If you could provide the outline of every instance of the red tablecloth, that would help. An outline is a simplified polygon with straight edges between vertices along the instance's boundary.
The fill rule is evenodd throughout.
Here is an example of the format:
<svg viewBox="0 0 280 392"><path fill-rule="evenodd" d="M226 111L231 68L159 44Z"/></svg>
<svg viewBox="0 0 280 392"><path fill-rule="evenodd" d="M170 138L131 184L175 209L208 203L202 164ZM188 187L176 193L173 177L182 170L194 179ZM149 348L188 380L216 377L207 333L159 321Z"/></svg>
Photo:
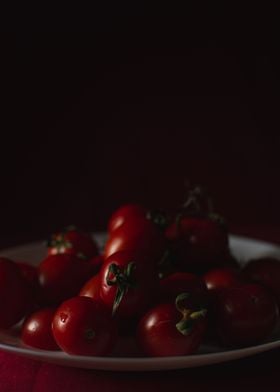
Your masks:
<svg viewBox="0 0 280 392"><path fill-rule="evenodd" d="M123 392L130 391L136 392L141 391L147 392L156 390L161 391L179 390L181 388L186 391L248 391L279 391L280 355L280 349L251 357L226 363L198 368L179 370L175 371L128 373L98 371L64 367L36 361L11 354L0 352L0 392L17 391L23 392L68 391L74 392L79 391L119 391ZM280 243L280 228L247 228L237 229L239 233Z"/></svg>

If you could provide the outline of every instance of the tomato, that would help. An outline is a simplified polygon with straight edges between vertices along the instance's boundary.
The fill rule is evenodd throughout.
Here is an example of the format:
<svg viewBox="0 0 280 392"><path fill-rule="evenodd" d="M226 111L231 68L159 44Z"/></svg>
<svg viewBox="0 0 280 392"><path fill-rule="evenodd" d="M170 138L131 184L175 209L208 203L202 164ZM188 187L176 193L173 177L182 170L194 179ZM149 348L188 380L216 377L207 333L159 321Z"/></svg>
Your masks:
<svg viewBox="0 0 280 392"><path fill-rule="evenodd" d="M100 269L104 261L104 256L102 255L97 255L95 256L90 259L89 258L89 263L90 263L94 271L97 273Z"/></svg>
<svg viewBox="0 0 280 392"><path fill-rule="evenodd" d="M137 315L142 312L148 304L151 298L152 290L154 290L156 285L156 273L152 264L148 262L146 258L138 252L132 251L122 251L114 254L106 259L100 272L100 279L101 283L100 294L101 298L108 307L112 310L113 314L117 312L119 316L130 317Z"/></svg>
<svg viewBox="0 0 280 392"><path fill-rule="evenodd" d="M206 304L208 301L208 294L206 286L203 280L199 277L191 273L183 272L176 272L160 280L159 287L159 298L161 301L168 300L174 300L179 294L183 292L188 293L191 297L194 302L198 305Z"/></svg>
<svg viewBox="0 0 280 392"><path fill-rule="evenodd" d="M111 235L112 233L126 222L129 221L133 221L138 218L144 218L146 217L148 213L148 209L145 207L139 204L127 204L120 207L114 212L109 221L108 228L109 234Z"/></svg>
<svg viewBox="0 0 280 392"><path fill-rule="evenodd" d="M260 258L261 259L250 260L244 268L242 272L244 278L263 285L270 290L275 296L277 300L279 307L280 305L280 260L270 257Z"/></svg>
<svg viewBox="0 0 280 392"><path fill-rule="evenodd" d="M137 220L129 221L125 223L113 232L112 236L108 240L105 246L104 255L105 259L117 252L125 250L138 250L150 256L152 262L157 263L165 252L165 239L164 234L153 221L145 218L138 218Z"/></svg>
<svg viewBox="0 0 280 392"><path fill-rule="evenodd" d="M58 254L49 256L40 263L39 268L39 281L43 299L45 304L58 304L62 301L70 297L77 295L83 285L93 274L93 268L87 260L80 259L73 255L64 253L66 254Z"/></svg>
<svg viewBox="0 0 280 392"><path fill-rule="evenodd" d="M145 354L149 356L174 356L191 354L197 351L202 341L206 328L206 309L194 310L188 307L187 298L187 294L180 294L176 300L176 304L173 302L160 304L148 311L140 320L137 331L137 336L140 347ZM184 305L179 302L186 302Z"/></svg>
<svg viewBox="0 0 280 392"><path fill-rule="evenodd" d="M166 236L169 242L171 251L175 256L178 265L180 269L188 271L204 271L212 267L220 264L224 264L228 254L228 237L227 230L217 221L209 218L199 217L182 217L179 221L171 224L166 231Z"/></svg>
<svg viewBox="0 0 280 392"><path fill-rule="evenodd" d="M98 254L98 249L97 245L91 236L87 233L80 231L73 226L71 226L62 232L53 234L48 242L48 255L62 254L65 253L69 254L73 254L79 257L87 259L94 257Z"/></svg>
<svg viewBox="0 0 280 392"><path fill-rule="evenodd" d="M276 325L278 317L278 310L276 302L273 296L263 287L257 284L245 284L240 286L228 287L217 291L215 295L213 305L215 327L221 341L224 345L236 347L241 346L245 346L258 343L267 337L273 330Z"/></svg>
<svg viewBox="0 0 280 392"><path fill-rule="evenodd" d="M228 268L227 267L223 268L220 268L212 269L206 273L203 277L205 283L209 291L210 290L215 290L227 287L234 286L242 284L242 280L238 270L232 268Z"/></svg>
<svg viewBox="0 0 280 392"><path fill-rule="evenodd" d="M31 314L25 321L22 327L21 334L21 339L23 343L29 346L41 349L48 350L60 350L54 339L52 332L52 323L55 312L55 309L51 308L45 308L37 311Z"/></svg>
<svg viewBox="0 0 280 392"><path fill-rule="evenodd" d="M37 294L39 289L38 270L38 268L37 267L24 262L16 262L16 263L20 270L24 278L27 282L31 289L34 294Z"/></svg>
<svg viewBox="0 0 280 392"><path fill-rule="evenodd" d="M100 294L100 275L98 274L94 276L87 281L80 291L79 295L82 296L86 296L91 298L97 301L101 301Z"/></svg>
<svg viewBox="0 0 280 392"><path fill-rule="evenodd" d="M110 354L115 344L117 335L116 325L109 315L107 311L102 307L100 303L95 301L88 297L81 296L72 298L62 303L57 310L53 319L52 328L54 337L59 347L68 354L99 356L104 356Z"/></svg>
<svg viewBox="0 0 280 392"><path fill-rule="evenodd" d="M0 319L0 328L7 328L11 327L21 320L24 317L31 307L32 303L31 292L27 283L23 277L19 268L16 263L6 258L0 257L0 302L1 306Z"/></svg>

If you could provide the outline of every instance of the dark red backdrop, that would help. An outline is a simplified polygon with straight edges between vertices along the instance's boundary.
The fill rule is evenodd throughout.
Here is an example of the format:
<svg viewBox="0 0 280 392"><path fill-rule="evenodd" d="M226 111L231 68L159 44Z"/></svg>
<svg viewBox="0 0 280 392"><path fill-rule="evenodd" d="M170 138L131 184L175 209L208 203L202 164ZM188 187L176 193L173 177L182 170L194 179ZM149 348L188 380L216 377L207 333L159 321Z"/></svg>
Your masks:
<svg viewBox="0 0 280 392"><path fill-rule="evenodd" d="M3 244L12 238L40 238L50 231L73 222L94 230L104 229L108 218L113 209L121 203L133 200L168 209L183 201L183 182L186 178L204 184L214 196L219 210L225 214L232 225L253 224L278 225L280 216L279 203L280 197L279 174L280 159L279 148L279 55L278 47L271 46L269 30L265 38L248 31L237 34L217 30L215 34L211 34L205 29L194 40L173 20L162 33L155 28L148 30L138 20L135 28L132 22L121 30L109 24L95 32L16 32L3 34L2 57L2 87L0 176L1 180L0 207L1 224L0 233Z"/></svg>

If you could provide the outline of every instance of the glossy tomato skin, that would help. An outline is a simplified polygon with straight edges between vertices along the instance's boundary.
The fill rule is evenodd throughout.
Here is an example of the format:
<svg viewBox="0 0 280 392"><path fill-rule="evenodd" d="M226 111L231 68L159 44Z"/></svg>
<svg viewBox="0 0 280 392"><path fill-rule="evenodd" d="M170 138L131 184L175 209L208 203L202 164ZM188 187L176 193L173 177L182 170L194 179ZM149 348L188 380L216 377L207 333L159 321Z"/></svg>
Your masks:
<svg viewBox="0 0 280 392"><path fill-rule="evenodd" d="M66 254L60 254L49 256L40 263L39 268L39 280L43 302L50 305L57 304L70 297L77 295L85 282L91 277L93 272L92 267L86 260L80 259L73 255L64 253Z"/></svg>
<svg viewBox="0 0 280 392"><path fill-rule="evenodd" d="M0 328L10 328L22 319L28 312L32 305L31 291L27 283L23 277L19 268L16 263L6 258L0 257L0 301L1 305L0 320Z"/></svg>
<svg viewBox="0 0 280 392"><path fill-rule="evenodd" d="M237 286L243 283L243 280L238 270L237 270L233 268L223 267L225 268L218 268L212 269L206 273L203 277L203 279L206 285L208 290L218 290L224 288L233 286Z"/></svg>
<svg viewBox="0 0 280 392"><path fill-rule="evenodd" d="M223 265L228 257L228 234L226 228L212 219L200 217L182 217L178 223L173 223L166 229L166 236L169 242L170 248L175 257L180 269L188 271L205 270L218 265Z"/></svg>
<svg viewBox="0 0 280 392"><path fill-rule="evenodd" d="M193 303L193 306L206 305L208 302L208 293L207 288L203 280L198 276L194 274L186 272L176 272L160 280L159 285L159 300L162 302L174 300L181 293L188 293L192 299Z"/></svg>
<svg viewBox="0 0 280 392"><path fill-rule="evenodd" d="M59 347L68 354L99 356L104 356L110 354L115 344L117 335L117 331L115 323L107 311L100 303L95 301L88 297L82 296L78 296L70 299L62 303L56 312L53 320L52 327L54 337Z"/></svg>
<svg viewBox="0 0 280 392"><path fill-rule="evenodd" d="M279 306L280 306L280 260L274 258L270 258L266 257L267 258L262 258L249 261L244 268L242 272L243 277L248 280L253 282L258 283L264 286L272 292L275 296Z"/></svg>
<svg viewBox="0 0 280 392"><path fill-rule="evenodd" d="M63 253L75 255L81 258L89 259L99 254L97 245L92 237L87 233L79 231L76 229L70 229L62 232L53 234L48 242L48 255L64 254Z"/></svg>
<svg viewBox="0 0 280 392"><path fill-rule="evenodd" d="M25 321L22 327L21 334L21 339L24 344L33 347L45 350L60 350L54 339L52 331L52 323L55 312L55 308L43 308L31 314Z"/></svg>
<svg viewBox="0 0 280 392"><path fill-rule="evenodd" d="M95 275L87 281L81 289L79 293L80 296L84 296L89 297L94 300L98 302L100 302L102 301L100 295L100 275L98 274L96 275Z"/></svg>
<svg viewBox="0 0 280 392"><path fill-rule="evenodd" d="M138 218L144 218L146 217L148 213L148 209L145 207L139 204L127 204L120 207L114 212L109 221L108 227L108 231L110 235L117 229L127 222L130 221L138 220Z"/></svg>
<svg viewBox="0 0 280 392"><path fill-rule="evenodd" d="M197 351L202 341L206 328L206 320L202 319L195 324L191 332L186 336L179 332L175 325L182 319L182 314L178 311L173 303L163 303L153 308L142 317L139 323L137 331L137 337L141 350L148 356L176 356L192 354Z"/></svg>
<svg viewBox="0 0 280 392"><path fill-rule="evenodd" d="M120 317L133 317L141 313L148 305L151 300L153 291L157 288L158 281L155 268L149 261L149 259L138 252L132 251L123 251L112 254L109 258L106 259L100 272L100 280L101 284L100 289L100 295L102 300L111 311L113 311L113 307L116 297L118 289L118 285L110 285L107 279L111 280L116 277L110 273L110 269L113 264L117 266L122 273L127 269L129 264L132 263L134 267L132 271L130 280L132 284L127 289L117 309L116 314Z"/></svg>
<svg viewBox="0 0 280 392"><path fill-rule="evenodd" d="M128 250L132 251L137 250L148 255L152 263L156 264L162 257L166 249L166 243L164 234L151 220L144 218L139 218L132 221L128 221L114 231L108 240L105 246L104 255L105 259L106 259L113 254L120 251Z"/></svg>
<svg viewBox="0 0 280 392"><path fill-rule="evenodd" d="M259 343L271 333L276 325L278 318L278 311L277 304L273 296L263 287L257 284L246 284L239 286L229 287L216 291L213 305L214 317L216 330L221 341L226 346L239 347Z"/></svg>

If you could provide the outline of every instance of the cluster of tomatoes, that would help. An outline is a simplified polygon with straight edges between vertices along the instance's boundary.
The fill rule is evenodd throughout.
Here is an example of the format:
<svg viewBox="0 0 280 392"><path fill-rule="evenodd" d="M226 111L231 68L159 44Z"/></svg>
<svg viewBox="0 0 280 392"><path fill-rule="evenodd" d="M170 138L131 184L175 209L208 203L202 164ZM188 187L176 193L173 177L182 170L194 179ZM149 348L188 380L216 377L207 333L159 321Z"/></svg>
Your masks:
<svg viewBox="0 0 280 392"><path fill-rule="evenodd" d="M251 260L242 270L229 251L227 228L224 221L212 211L211 207L200 188L190 189L187 201L179 211L169 216L161 212L151 211L141 205L133 204L122 206L111 217L108 227L108 239L101 254L92 236L73 227L53 235L48 243L47 256L37 267L0 257L0 328L5 329L20 325L20 336L23 345L49 350L62 350L70 354L99 356L112 355L119 340L124 336L133 337L138 348L138 355L153 356L187 355L196 352L203 342L212 342L227 347L240 347L258 343L270 336L277 326L280 300L280 261L270 258Z"/></svg>

